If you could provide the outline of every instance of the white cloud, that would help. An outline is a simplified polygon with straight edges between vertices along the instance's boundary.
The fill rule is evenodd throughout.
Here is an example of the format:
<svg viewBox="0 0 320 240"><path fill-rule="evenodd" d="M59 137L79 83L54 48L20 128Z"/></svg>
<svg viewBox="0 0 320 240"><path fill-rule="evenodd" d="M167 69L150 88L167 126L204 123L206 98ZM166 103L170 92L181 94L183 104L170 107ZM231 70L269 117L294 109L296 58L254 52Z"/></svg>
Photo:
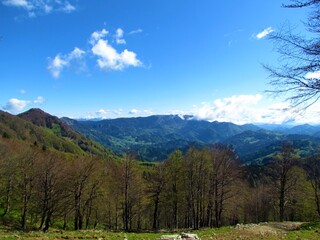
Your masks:
<svg viewBox="0 0 320 240"><path fill-rule="evenodd" d="M76 47L75 47L73 51L70 53L69 53L68 57L67 57L69 61L76 59L78 59L82 58L85 53L85 51L80 49Z"/></svg>
<svg viewBox="0 0 320 240"><path fill-rule="evenodd" d="M4 4L2 5L14 7L19 7L24 8L28 10L31 10L33 8L32 4L27 1L28 0L5 0L1 2Z"/></svg>
<svg viewBox="0 0 320 240"><path fill-rule="evenodd" d="M137 58L137 54L135 52L125 49L121 52L118 52L109 42L105 37L110 33L105 29L100 30L102 31L96 31L92 33L89 39L89 42L92 46L90 54L97 58L96 61L100 69L107 71L111 70L118 71L128 67L138 67L143 65L141 61ZM54 78L58 78L63 70L67 67L71 65L72 61L76 60L76 61L80 66L80 71L86 69L85 59L84 61L83 58L86 54L86 52L79 48L75 47L73 51L67 54L63 54L59 53L53 58L49 58L49 63L47 68L51 74ZM118 28L115 36L118 44L126 42L121 41L124 34L123 30L120 28Z"/></svg>
<svg viewBox="0 0 320 240"><path fill-rule="evenodd" d="M97 111L96 110L95 114L92 115L91 113L90 116L91 114L91 118L100 118L104 119L108 118L111 112L109 110L101 109Z"/></svg>
<svg viewBox="0 0 320 240"><path fill-rule="evenodd" d="M124 34L124 31L120 28L119 27L116 31L116 35L115 36L117 45L118 44L126 44L126 42L123 38Z"/></svg>
<svg viewBox="0 0 320 240"><path fill-rule="evenodd" d="M100 109L92 113L87 113L84 117L80 117L80 118L89 119L105 119L119 117L121 114L122 116L123 110L121 109L112 110L104 109Z"/></svg>
<svg viewBox="0 0 320 240"><path fill-rule="evenodd" d="M25 94L26 92L26 90L22 89L19 91L21 94Z"/></svg>
<svg viewBox="0 0 320 240"><path fill-rule="evenodd" d="M20 111L24 109L29 103L30 105L30 101L25 100L21 100L14 98L10 99L9 99L4 108L4 109L9 111L12 112Z"/></svg>
<svg viewBox="0 0 320 240"><path fill-rule="evenodd" d="M44 102L45 100L42 96L38 96L36 100L33 101L34 104L40 104Z"/></svg>
<svg viewBox="0 0 320 240"><path fill-rule="evenodd" d="M69 62L64 59L64 57L59 54L57 54L53 60L49 63L48 68L48 69L53 77L56 78L58 78L59 77L61 72L63 69L64 68L69 65Z"/></svg>
<svg viewBox="0 0 320 240"><path fill-rule="evenodd" d="M117 50L110 45L107 40L100 39L91 49L93 54L98 57L98 58L97 62L99 67L104 70L121 70L125 68L130 66L137 67L142 65L142 61L138 60L135 53L126 49L122 52L118 54Z"/></svg>
<svg viewBox="0 0 320 240"><path fill-rule="evenodd" d="M99 40L103 38L109 33L106 29L102 29L101 31L96 31L91 34L90 41L89 39L90 44L95 45Z"/></svg>
<svg viewBox="0 0 320 240"><path fill-rule="evenodd" d="M134 115L139 113L139 110L135 109L131 109L129 112L129 114L130 114Z"/></svg>
<svg viewBox="0 0 320 240"><path fill-rule="evenodd" d="M320 71L316 71L314 72L310 72L305 75L305 78L310 79L320 79Z"/></svg>
<svg viewBox="0 0 320 240"><path fill-rule="evenodd" d="M197 119L212 121L227 122L232 122L236 124L255 123L269 123L274 124L291 123L293 122L297 124L308 123L320 123L320 116L319 112L320 106L320 102L313 105L303 112L298 113L293 110L290 110L290 105L285 102L274 102L269 99L265 99L262 95L258 94L254 95L237 95L230 97L215 100L212 102L203 102L198 106L194 105L192 111L183 114L192 114Z"/></svg>
<svg viewBox="0 0 320 240"><path fill-rule="evenodd" d="M41 15L49 14L55 11L58 12L70 13L76 10L76 7L69 2L70 1L52 0L2 0L2 4L9 7L14 7L18 8L23 9L27 12L27 16L31 17L35 17Z"/></svg>
<svg viewBox="0 0 320 240"><path fill-rule="evenodd" d="M70 13L76 10L76 7L71 4L70 4L67 0L61 8L62 11L66 13Z"/></svg>
<svg viewBox="0 0 320 240"><path fill-rule="evenodd" d="M143 32L143 30L141 29L135 29L137 30L133 30L128 33L128 35L138 34Z"/></svg>
<svg viewBox="0 0 320 240"><path fill-rule="evenodd" d="M154 113L150 110L139 110L134 108L132 109L128 112L129 115L133 115L146 116L152 115Z"/></svg>
<svg viewBox="0 0 320 240"><path fill-rule="evenodd" d="M85 55L85 51L82 50L76 47L75 47L73 51L66 55L62 55L59 53L55 56L53 60L49 59L49 64L47 68L51 74L54 78L58 78L64 68L70 65L71 61L80 59Z"/></svg>
<svg viewBox="0 0 320 240"><path fill-rule="evenodd" d="M27 100L22 100L15 98L13 98L9 99L5 106L4 105L3 109L8 111L12 113L14 113L19 112L23 110L28 106L34 104L40 104L44 102L45 100L43 97L39 96L34 100L33 101Z"/></svg>
<svg viewBox="0 0 320 240"><path fill-rule="evenodd" d="M257 39L261 39L265 37L269 34L273 32L275 30L271 27L269 27L265 29L261 32L255 35L255 36Z"/></svg>
<svg viewBox="0 0 320 240"><path fill-rule="evenodd" d="M51 13L51 12L53 9L53 7L46 4L45 4L43 8L45 13L47 14Z"/></svg>
<svg viewBox="0 0 320 240"><path fill-rule="evenodd" d="M252 112L256 109L253 106L257 104L262 98L263 95L257 94L255 95L241 95L233 96L228 98L218 99L211 103L203 102L200 107L196 106L194 107L193 114L196 118L211 121L230 122L238 123L257 122L257 114Z"/></svg>

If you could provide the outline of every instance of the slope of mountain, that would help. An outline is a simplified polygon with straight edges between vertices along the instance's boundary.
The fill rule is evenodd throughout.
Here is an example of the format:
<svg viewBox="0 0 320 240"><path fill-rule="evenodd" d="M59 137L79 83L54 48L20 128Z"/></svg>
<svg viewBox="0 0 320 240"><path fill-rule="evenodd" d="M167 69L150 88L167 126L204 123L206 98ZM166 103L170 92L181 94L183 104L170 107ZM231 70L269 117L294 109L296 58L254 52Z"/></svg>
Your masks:
<svg viewBox="0 0 320 240"><path fill-rule="evenodd" d="M94 142L81 134L76 132L58 118L46 113L39 109L32 109L27 112L16 116L0 110L0 133L2 137L15 139L26 142L30 144L36 144L48 148L52 148L64 152L79 154L93 154L103 156L108 156L113 155L111 151L106 149L102 146Z"/></svg>
<svg viewBox="0 0 320 240"><path fill-rule="evenodd" d="M124 118L95 121L77 121L72 119L64 118L62 120L75 130L80 132L114 151L118 153L122 153L127 149L132 149L136 151L142 160L155 161L165 159L173 150L178 148L183 150L192 145L202 146L219 142L248 130L257 131L261 128L250 124L240 126L232 123L220 122L213 122L194 120L190 117L186 118L182 118L177 115L154 115L156 116L132 118Z"/></svg>
<svg viewBox="0 0 320 240"><path fill-rule="evenodd" d="M306 135L292 134L284 134L277 132L262 130L256 132L252 131L247 131L237 135L225 140L223 143L231 145L235 148L237 152L240 157L242 162L246 163L247 162L249 163L253 161L260 162L268 162L275 152L281 151L281 146L284 141L288 141L292 143L293 147L296 151L299 156L304 157L317 151L320 143L320 139L310 136Z"/></svg>
<svg viewBox="0 0 320 240"><path fill-rule="evenodd" d="M287 125L271 124L263 124L258 126L260 127L267 130L280 132L286 134L296 134L313 136L318 133L320 133L320 126L318 125L313 126L315 125L306 124L294 126Z"/></svg>
<svg viewBox="0 0 320 240"><path fill-rule="evenodd" d="M307 154L315 150L320 142L318 138L310 136L315 132L317 127L306 125L299 126L292 128L286 126L276 125L264 126L275 130L272 131L264 129L251 124L241 125L236 125L232 123L222 122L212 122L196 120L189 116L182 118L176 115L157 116L113 119L97 121L78 121L71 119L63 118L64 122L74 129L82 133L116 152L120 154L129 149L135 150L141 160L156 161L165 159L173 150L178 149L185 151L190 145L197 146L203 146L216 143L223 143L231 145L235 148L239 155L242 162L261 161L267 161L275 152L280 150L282 141L291 141L302 156Z"/></svg>

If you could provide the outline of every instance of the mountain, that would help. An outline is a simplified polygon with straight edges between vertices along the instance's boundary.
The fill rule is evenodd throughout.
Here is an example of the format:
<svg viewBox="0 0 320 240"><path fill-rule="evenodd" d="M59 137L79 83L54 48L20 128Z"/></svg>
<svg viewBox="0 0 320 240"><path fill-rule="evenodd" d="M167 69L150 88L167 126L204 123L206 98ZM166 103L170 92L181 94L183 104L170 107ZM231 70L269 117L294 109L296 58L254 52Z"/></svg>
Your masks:
<svg viewBox="0 0 320 240"><path fill-rule="evenodd" d="M15 139L19 141L23 141L30 144L36 144L46 148L52 148L63 152L79 154L91 154L103 156L110 156L114 154L111 151L98 144L81 134L75 131L58 118L47 113L39 109L32 109L16 116L0 110L0 133L2 137Z"/></svg>
<svg viewBox="0 0 320 240"><path fill-rule="evenodd" d="M129 149L135 150L138 154L141 160L156 161L165 159L173 150L178 149L186 150L191 145L202 146L221 142L226 139L246 131L257 131L261 128L250 124L242 125L237 125L232 123L222 122L212 122L197 120L190 118L182 118L177 115L155 115L148 117L126 118L100 120L102 121L79 121L67 118L62 118L63 121L71 127L114 151L120 154Z"/></svg>
<svg viewBox="0 0 320 240"><path fill-rule="evenodd" d="M112 119L96 121L79 121L67 118L61 118L69 126L117 153L121 154L127 150L133 150L137 153L141 160L156 161L166 159L173 150L178 149L183 151L187 150L189 146L204 146L216 143L222 143L230 145L234 147L239 155L242 162L249 162L256 161L260 162L267 161L275 152L280 150L281 145L283 141L291 141L298 152L302 156L306 155L316 150L320 142L320 138L317 138L317 128L309 125L305 125L293 127L277 125L267 125L260 127L251 124L241 125L225 122L212 122L197 120L192 117L181 117L177 115L156 115L148 117L126 118ZM265 128L273 129L267 131Z"/></svg>
<svg viewBox="0 0 320 240"><path fill-rule="evenodd" d="M268 162L275 153L281 150L281 146L284 141L288 141L292 143L292 145L296 152L299 156L304 157L309 155L317 151L320 144L320 138L316 138L311 136L306 135L294 134L284 134L277 132L271 131L261 130L256 132L252 131L247 131L227 139L222 143L226 144L231 145L235 148L243 163L249 163L253 161L263 163Z"/></svg>
<svg viewBox="0 0 320 240"><path fill-rule="evenodd" d="M308 124L299 125L295 126L286 125L272 124L263 124L258 126L262 128L268 130L280 132L286 134L293 134L306 135L313 136L316 134L320 133L320 125L316 125L316 126Z"/></svg>

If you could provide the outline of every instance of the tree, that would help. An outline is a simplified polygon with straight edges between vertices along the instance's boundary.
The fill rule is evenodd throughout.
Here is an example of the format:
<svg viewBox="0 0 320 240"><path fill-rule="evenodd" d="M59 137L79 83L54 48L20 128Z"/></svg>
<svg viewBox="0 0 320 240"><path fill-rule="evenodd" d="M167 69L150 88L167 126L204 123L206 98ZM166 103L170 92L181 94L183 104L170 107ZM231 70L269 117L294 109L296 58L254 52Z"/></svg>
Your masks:
<svg viewBox="0 0 320 240"><path fill-rule="evenodd" d="M304 24L305 28L308 33L308 37L294 33L294 28L289 26L283 27L282 30L271 33L268 37L275 43L276 51L280 54L279 63L277 67L265 65L263 66L269 73L271 78L270 83L274 88L274 90L268 91L277 94L287 94L286 100L290 102L292 107L300 110L308 107L317 101L320 97L320 40L318 36L320 29L320 0L291 0L292 4L284 5L282 7L291 8L297 8L310 7L311 11L307 20Z"/></svg>
<svg viewBox="0 0 320 240"><path fill-rule="evenodd" d="M122 203L122 210L123 225L124 231L130 231L133 229L134 217L137 217L137 228L140 228L140 219L142 199L141 200L142 194L143 184L141 180L141 176L139 171L138 166L135 160L135 154L131 152L126 155L124 161L122 164L121 183L122 195L123 199Z"/></svg>
<svg viewBox="0 0 320 240"><path fill-rule="evenodd" d="M3 212L0 217L3 218L10 212L11 208L12 200L17 177L17 161L19 158L19 152L23 151L21 146L12 142L8 143L0 142L0 206L2 202Z"/></svg>
<svg viewBox="0 0 320 240"><path fill-rule="evenodd" d="M19 175L20 177L19 186L21 194L22 204L21 227L24 230L28 229L27 228L27 218L29 214L31 201L34 194L34 182L36 177L35 172L35 162L39 155L39 151L37 151L36 147L29 149L21 154L21 159L19 163Z"/></svg>
<svg viewBox="0 0 320 240"><path fill-rule="evenodd" d="M198 229L200 226L200 198L202 191L200 183L201 174L198 169L203 167L203 162L204 160L202 151L199 150L194 147L190 147L187 152L184 159L184 164L185 186L186 192L187 214L187 227L191 227L194 229Z"/></svg>
<svg viewBox="0 0 320 240"><path fill-rule="evenodd" d="M45 232L48 230L52 223L53 216L59 216L61 213L61 209L65 208L61 206L67 204L63 200L67 197L65 188L67 187L65 179L67 175L66 173L65 164L66 159L60 154L46 150L42 152L41 156L37 160L35 168L36 173L35 186L36 195L35 198L36 202L35 203L36 207L35 212L40 212L40 223L39 230L43 230Z"/></svg>
<svg viewBox="0 0 320 240"><path fill-rule="evenodd" d="M91 197L89 193L91 189L90 183L92 176L95 173L97 165L97 159L93 158L89 159L82 157L74 158L74 162L72 162L69 179L70 187L71 187L70 192L72 193L74 205L74 230L80 230L83 228L84 214L87 206L87 202L88 196Z"/></svg>
<svg viewBox="0 0 320 240"><path fill-rule="evenodd" d="M181 176L182 166L181 168L183 157L181 150L177 150L172 153L164 163L165 173L165 180L166 184L165 195L167 205L168 212L167 216L169 225L170 228L174 229L178 228L179 222L179 196L181 199Z"/></svg>
<svg viewBox="0 0 320 240"><path fill-rule="evenodd" d="M293 149L291 144L285 141L282 145L280 154L274 157L273 161L271 163L270 168L276 190L277 190L279 211L279 220L282 222L285 218L285 209L290 191L292 190L295 185L297 180L296 176L292 173L292 169L295 164L295 160L293 154Z"/></svg>
<svg viewBox="0 0 320 240"><path fill-rule="evenodd" d="M314 197L315 202L318 215L320 218L320 158L319 154L307 158L307 159L304 165L305 170L307 174L309 180L311 184L313 189Z"/></svg>
<svg viewBox="0 0 320 240"><path fill-rule="evenodd" d="M148 185L146 191L152 200L153 208L153 212L152 229L157 230L159 225L159 212L160 196L162 195L163 189L165 184L164 169L163 163L159 163L158 165L154 166L154 167L151 172L146 173L146 179L148 183Z"/></svg>
<svg viewBox="0 0 320 240"><path fill-rule="evenodd" d="M222 215L225 208L226 201L234 196L236 192L233 192L231 187L236 180L238 176L238 158L234 150L227 146L221 145L216 144L207 149L207 155L210 162L210 167L211 169L209 178L210 180L209 194L208 211L208 221L210 226L220 227L222 224Z"/></svg>

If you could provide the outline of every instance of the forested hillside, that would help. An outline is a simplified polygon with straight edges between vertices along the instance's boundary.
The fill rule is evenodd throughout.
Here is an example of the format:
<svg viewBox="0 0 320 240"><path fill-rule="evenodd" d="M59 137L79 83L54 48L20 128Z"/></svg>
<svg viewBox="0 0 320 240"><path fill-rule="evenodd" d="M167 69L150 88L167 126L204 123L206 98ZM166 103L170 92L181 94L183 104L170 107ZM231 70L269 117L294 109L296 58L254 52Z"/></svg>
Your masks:
<svg viewBox="0 0 320 240"><path fill-rule="evenodd" d="M196 119L192 116L164 115L158 115L158 116L112 119L93 121L79 121L67 118L61 119L72 128L93 139L108 148L119 154L122 154L129 149L136 152L139 159L145 161L160 161L166 159L174 149L180 149L185 153L190 146L208 146L211 144L220 143L231 145L236 151L242 162L268 161L273 154L280 149L281 142L286 141L294 141L293 145L302 157L311 154L315 152L320 141L318 134L320 128L316 126L304 125L292 127L282 127L278 125L272 125L259 127L251 124L239 125L226 122L210 122ZM267 130L263 128L272 129L274 130Z"/></svg>
<svg viewBox="0 0 320 240"><path fill-rule="evenodd" d="M92 131L102 128L106 134L110 131L118 136L127 138L129 133L141 137L141 144L154 141L159 145L153 145L156 154L166 148L160 142L169 135L188 136L188 140L203 139L193 144L185 139L169 143L172 150L163 153L168 155L164 161L153 164L139 162L134 148L127 152L120 157L73 130L59 119L39 109L32 109L16 116L4 112L0 113L0 223L8 227L23 229L40 229L46 231L50 227L75 230L98 228L129 231L136 230L191 228L216 227L239 223L285 220L306 221L317 219L320 214L318 210L320 177L319 139L305 135L286 135L282 133L263 130L251 125L239 126L227 123L213 123L191 120L184 120L177 116L156 116L148 118L115 120L116 126L109 121L85 123L92 124ZM254 163L243 165L244 159L259 159L259 156L267 156ZM69 119L69 126L80 123ZM223 144L214 143L216 138L223 140ZM210 144L204 142L215 136Z"/></svg>
<svg viewBox="0 0 320 240"><path fill-rule="evenodd" d="M16 116L0 110L0 133L3 137L20 141L30 144L38 145L45 149L50 148L60 151L70 153L78 154L82 155L91 154L103 156L114 155L111 151L81 134L73 130L56 117L49 115L51 114L46 113L39 109L32 109L27 112Z"/></svg>
<svg viewBox="0 0 320 240"><path fill-rule="evenodd" d="M9 227L23 229L40 229L45 231L50 227L62 229L102 229L131 231L165 229L215 227L240 223L286 220L295 221L308 221L317 219L320 215L317 206L319 198L320 160L318 155L303 159L297 156L290 143L282 143L279 152L265 165L241 165L237 154L226 145L215 145L199 149L192 147L184 154L180 151L175 151L164 161L156 164L146 165L135 160L134 155L129 154L118 160L87 155L69 154L46 149L38 145L32 145L2 136L0 142L0 224Z"/></svg>

